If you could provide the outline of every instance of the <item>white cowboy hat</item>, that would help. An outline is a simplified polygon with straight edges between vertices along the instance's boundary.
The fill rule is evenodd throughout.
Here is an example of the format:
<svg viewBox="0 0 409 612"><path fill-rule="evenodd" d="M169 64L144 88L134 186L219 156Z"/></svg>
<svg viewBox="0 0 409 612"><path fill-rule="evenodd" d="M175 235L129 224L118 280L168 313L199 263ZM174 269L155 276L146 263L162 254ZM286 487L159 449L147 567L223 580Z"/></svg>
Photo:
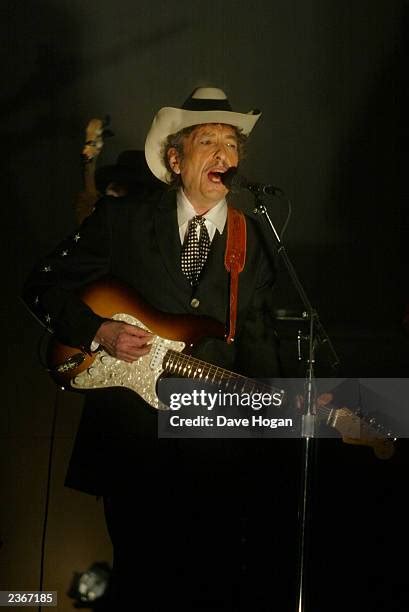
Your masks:
<svg viewBox="0 0 409 612"><path fill-rule="evenodd" d="M165 183L170 183L170 176L163 160L163 146L168 136L190 126L211 123L220 123L234 126L242 130L243 134L247 136L251 131L261 114L259 110L253 110L246 113L233 112L226 95L220 88L201 87L196 89L183 104L182 108L166 107L160 109L154 118L145 143L145 153L147 164L154 175Z"/></svg>

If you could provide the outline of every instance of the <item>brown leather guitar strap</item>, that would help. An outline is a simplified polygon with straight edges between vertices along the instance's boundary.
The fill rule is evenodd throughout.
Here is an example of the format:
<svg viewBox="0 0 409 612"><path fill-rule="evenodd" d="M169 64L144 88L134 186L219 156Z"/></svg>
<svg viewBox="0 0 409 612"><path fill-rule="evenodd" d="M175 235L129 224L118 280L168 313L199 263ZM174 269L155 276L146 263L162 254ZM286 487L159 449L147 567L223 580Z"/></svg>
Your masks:
<svg viewBox="0 0 409 612"><path fill-rule="evenodd" d="M246 256L246 222L243 212L229 206L227 220L227 239L224 264L226 269L230 274L229 320L229 329L226 335L226 342L230 344L234 341L236 328L237 309L238 299L238 277L244 268Z"/></svg>

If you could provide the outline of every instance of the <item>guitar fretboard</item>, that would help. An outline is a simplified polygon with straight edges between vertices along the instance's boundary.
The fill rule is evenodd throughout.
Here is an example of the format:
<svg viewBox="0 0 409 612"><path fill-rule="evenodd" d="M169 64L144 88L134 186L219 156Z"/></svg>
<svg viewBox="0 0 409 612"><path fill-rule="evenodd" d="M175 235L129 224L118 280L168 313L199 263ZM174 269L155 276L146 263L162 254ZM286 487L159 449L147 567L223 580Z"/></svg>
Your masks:
<svg viewBox="0 0 409 612"><path fill-rule="evenodd" d="M279 393L284 397L284 391L275 387L261 383L257 380L251 379L185 354L172 350L168 350L164 357L162 365L165 371L180 377L185 378L200 380L206 383L210 383L219 384L224 390L237 393L246 393L250 395L257 393Z"/></svg>

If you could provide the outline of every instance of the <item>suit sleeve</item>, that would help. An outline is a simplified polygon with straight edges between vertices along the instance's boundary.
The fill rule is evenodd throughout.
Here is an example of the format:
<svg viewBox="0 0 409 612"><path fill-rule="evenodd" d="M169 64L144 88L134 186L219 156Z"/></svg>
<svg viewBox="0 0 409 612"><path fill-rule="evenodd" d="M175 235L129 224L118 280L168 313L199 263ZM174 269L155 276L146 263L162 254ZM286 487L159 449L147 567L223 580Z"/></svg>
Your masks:
<svg viewBox="0 0 409 612"><path fill-rule="evenodd" d="M52 333L62 342L71 346L79 346L89 348L97 330L104 320L90 309L77 295L79 289L91 282L110 273L111 261L111 227L109 221L110 213L109 198L100 201L94 213L86 219L80 228L60 244L33 269L24 286L23 299L34 316Z"/></svg>

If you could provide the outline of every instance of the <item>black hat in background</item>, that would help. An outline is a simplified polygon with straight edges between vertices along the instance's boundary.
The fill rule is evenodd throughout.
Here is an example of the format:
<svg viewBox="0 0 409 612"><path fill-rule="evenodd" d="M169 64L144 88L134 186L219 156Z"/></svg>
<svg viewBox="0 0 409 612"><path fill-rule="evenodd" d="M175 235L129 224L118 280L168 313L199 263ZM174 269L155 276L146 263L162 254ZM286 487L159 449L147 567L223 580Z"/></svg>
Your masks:
<svg viewBox="0 0 409 612"><path fill-rule="evenodd" d="M136 150L126 150L120 153L115 164L103 166L95 170L95 183L99 192L103 194L110 183L116 183L127 187L129 193L148 187L161 187L162 183L151 172L146 162L144 151Z"/></svg>

